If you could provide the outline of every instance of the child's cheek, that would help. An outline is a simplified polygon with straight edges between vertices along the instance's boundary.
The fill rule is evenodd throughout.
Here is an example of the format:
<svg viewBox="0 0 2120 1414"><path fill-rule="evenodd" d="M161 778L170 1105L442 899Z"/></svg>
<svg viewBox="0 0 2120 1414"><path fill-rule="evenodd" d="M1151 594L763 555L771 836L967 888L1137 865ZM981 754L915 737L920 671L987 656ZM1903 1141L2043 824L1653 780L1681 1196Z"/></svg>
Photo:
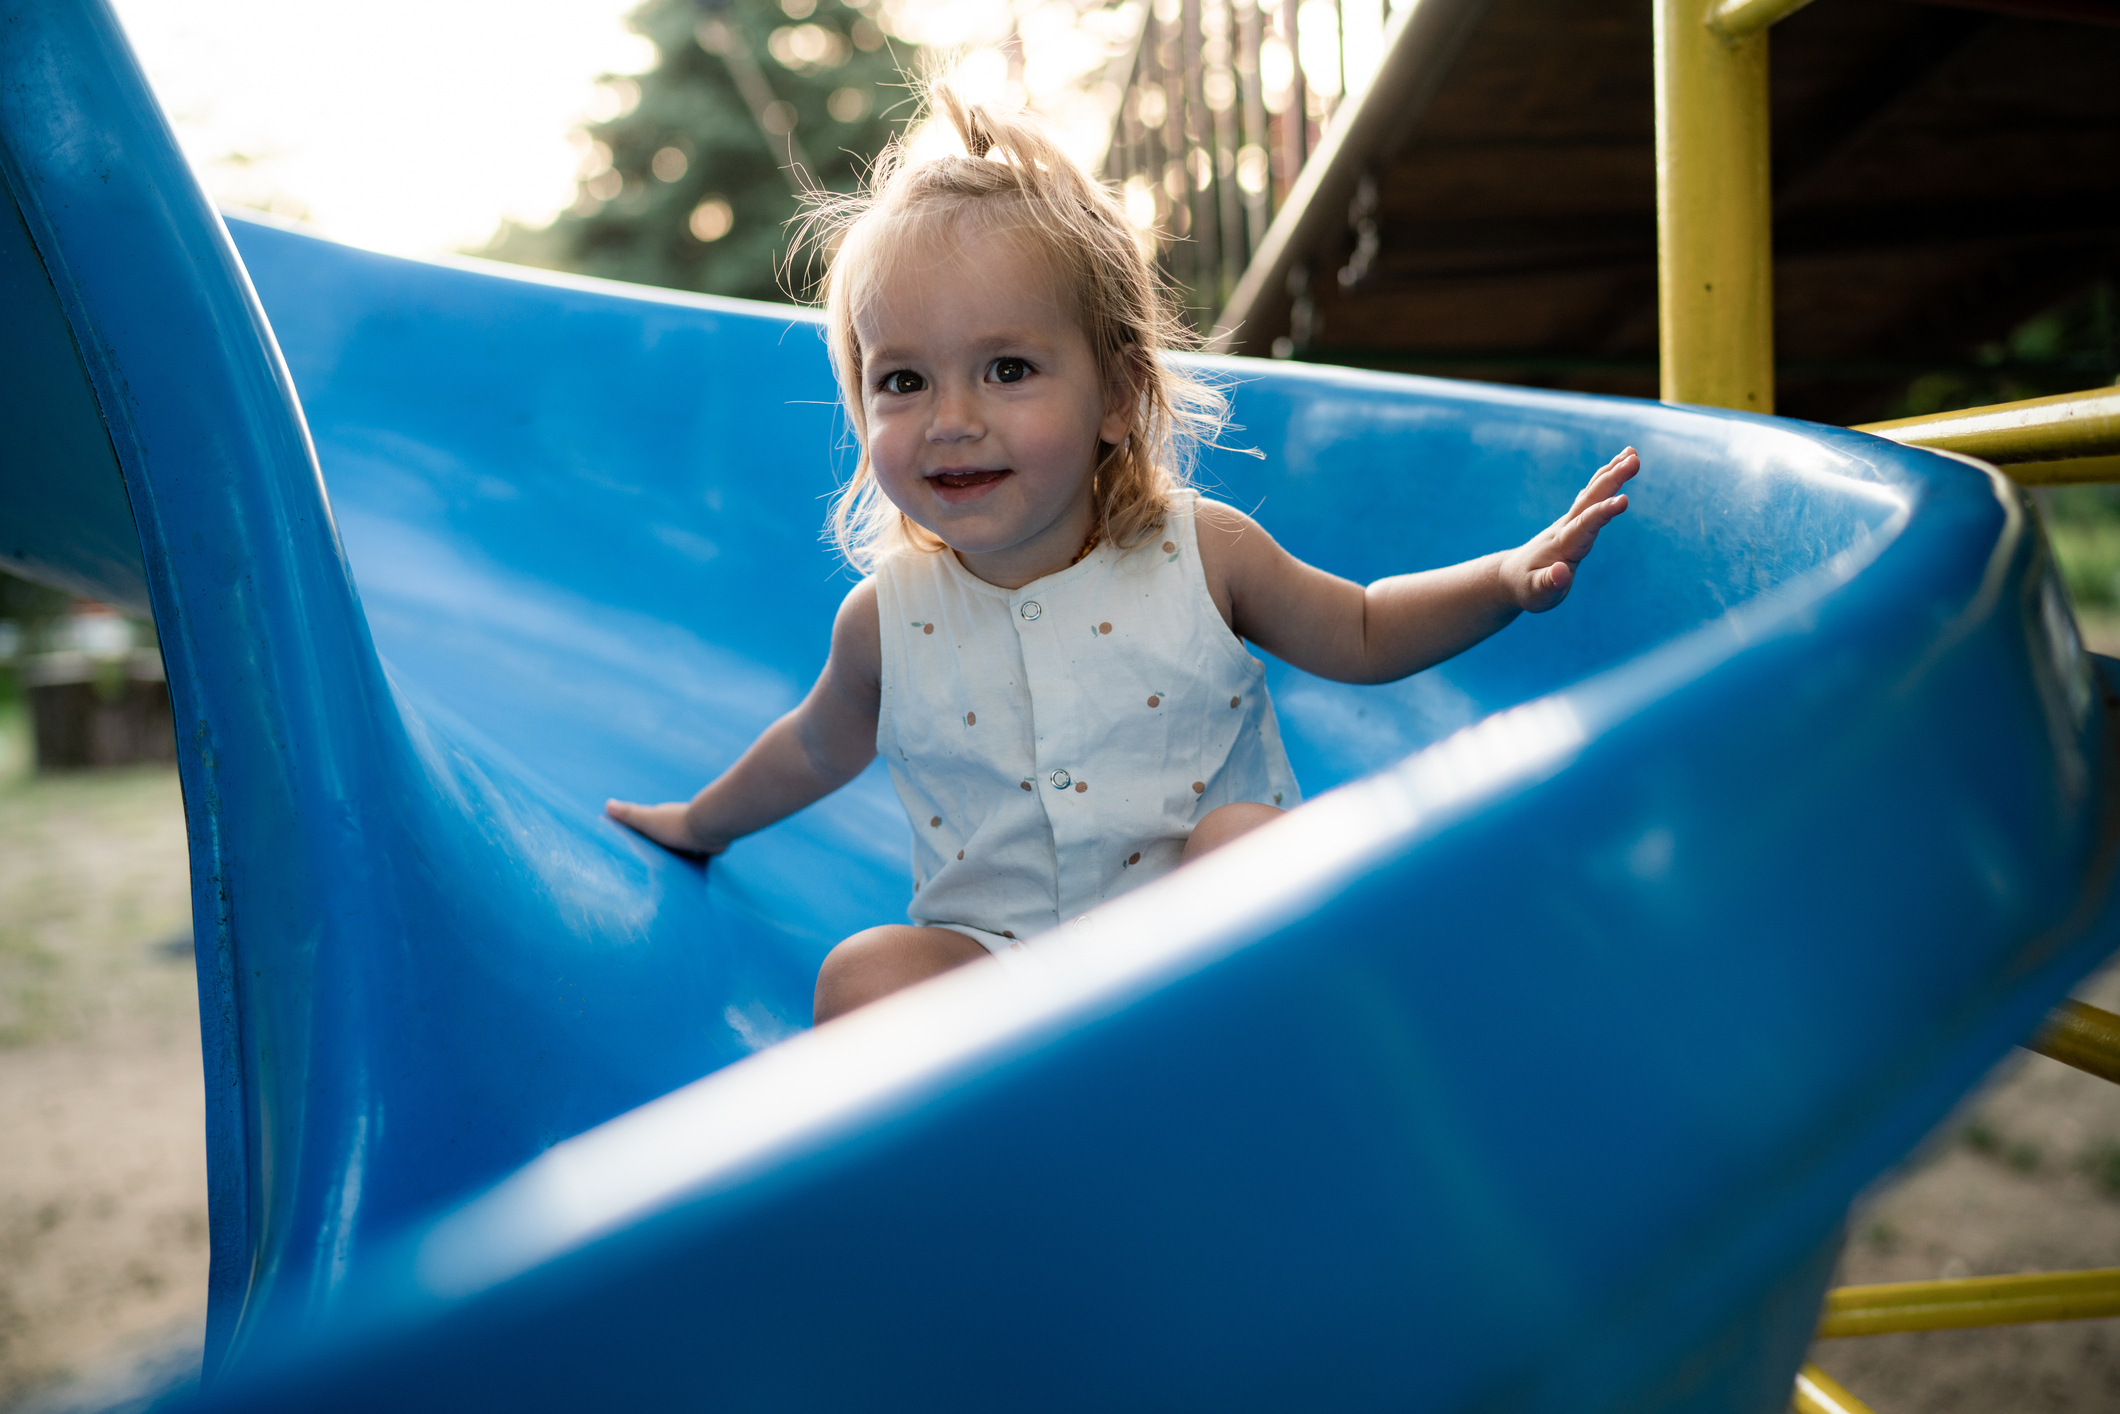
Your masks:
<svg viewBox="0 0 2120 1414"><path fill-rule="evenodd" d="M888 477L903 474L909 465L910 455L907 436L903 428L894 426L889 420L877 420L871 419L868 450L879 475Z"/></svg>

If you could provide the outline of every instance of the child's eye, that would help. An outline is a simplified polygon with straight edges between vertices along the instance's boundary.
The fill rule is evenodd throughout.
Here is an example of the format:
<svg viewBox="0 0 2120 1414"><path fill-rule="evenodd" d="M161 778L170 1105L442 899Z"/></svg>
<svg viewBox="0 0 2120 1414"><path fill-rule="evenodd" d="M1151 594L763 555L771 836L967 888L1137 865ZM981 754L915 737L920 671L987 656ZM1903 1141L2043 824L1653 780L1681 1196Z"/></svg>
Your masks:
<svg viewBox="0 0 2120 1414"><path fill-rule="evenodd" d="M898 394L909 394L923 390L925 383L920 375L908 370L898 370L885 375L879 385L884 392Z"/></svg>
<svg viewBox="0 0 2120 1414"><path fill-rule="evenodd" d="M1012 383L1020 381L1031 371L1030 366L1024 359L1009 357L996 360L991 371L993 380L1000 383Z"/></svg>

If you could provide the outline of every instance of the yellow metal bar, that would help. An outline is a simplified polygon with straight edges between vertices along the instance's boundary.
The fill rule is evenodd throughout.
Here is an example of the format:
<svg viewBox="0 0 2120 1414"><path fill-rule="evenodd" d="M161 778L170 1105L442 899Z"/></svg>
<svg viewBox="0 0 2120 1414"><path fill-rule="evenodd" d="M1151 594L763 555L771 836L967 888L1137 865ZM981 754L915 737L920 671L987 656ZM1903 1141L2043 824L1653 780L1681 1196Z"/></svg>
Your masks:
<svg viewBox="0 0 2120 1414"><path fill-rule="evenodd" d="M2027 1048L2111 1082L2120 1083L2120 1015L2070 1000L2056 1009L2041 1032L2025 1044Z"/></svg>
<svg viewBox="0 0 2120 1414"><path fill-rule="evenodd" d="M1845 1287L1828 1292L1816 1336L1824 1338L2120 1316L2120 1268L2080 1271Z"/></svg>
<svg viewBox="0 0 2120 1414"><path fill-rule="evenodd" d="M2104 461L2120 454L2120 387L2105 388L1932 415L1861 425L1857 429L1904 443L1972 455L2005 468L2024 463L2044 464L2094 458Z"/></svg>
<svg viewBox="0 0 2120 1414"><path fill-rule="evenodd" d="M1655 0L1655 31L1661 395L1665 401L1729 407L1764 413L1773 411L1773 363L1767 40L1763 32L1732 41L1708 28L1706 21L1715 0Z"/></svg>
<svg viewBox="0 0 2120 1414"><path fill-rule="evenodd" d="M1727 39L1736 39L1761 31L1807 5L1812 0L1722 0L1712 6L1706 21L1709 27Z"/></svg>
<svg viewBox="0 0 2120 1414"><path fill-rule="evenodd" d="M1797 1414L1873 1414L1868 1406L1853 1396L1814 1364L1806 1362L1801 1368L1796 1380L1791 1406Z"/></svg>
<svg viewBox="0 0 2120 1414"><path fill-rule="evenodd" d="M2054 485L2111 482L2120 482L2120 454L2062 460L2012 463L2000 468L2012 479L2024 485Z"/></svg>

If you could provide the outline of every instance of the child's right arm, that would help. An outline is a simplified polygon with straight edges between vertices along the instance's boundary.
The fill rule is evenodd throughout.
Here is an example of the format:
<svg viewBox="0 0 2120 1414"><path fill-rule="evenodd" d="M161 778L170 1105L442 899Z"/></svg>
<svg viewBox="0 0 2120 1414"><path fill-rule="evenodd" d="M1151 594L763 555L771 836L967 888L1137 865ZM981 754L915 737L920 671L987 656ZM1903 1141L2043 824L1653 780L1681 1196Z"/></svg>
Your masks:
<svg viewBox="0 0 2120 1414"><path fill-rule="evenodd" d="M688 801L643 805L613 799L606 803L606 814L675 851L710 855L720 853L737 837L765 828L832 792L858 775L874 756L880 697L880 637L874 581L866 579L847 595L836 616L828 662L804 701L768 728L731 768Z"/></svg>

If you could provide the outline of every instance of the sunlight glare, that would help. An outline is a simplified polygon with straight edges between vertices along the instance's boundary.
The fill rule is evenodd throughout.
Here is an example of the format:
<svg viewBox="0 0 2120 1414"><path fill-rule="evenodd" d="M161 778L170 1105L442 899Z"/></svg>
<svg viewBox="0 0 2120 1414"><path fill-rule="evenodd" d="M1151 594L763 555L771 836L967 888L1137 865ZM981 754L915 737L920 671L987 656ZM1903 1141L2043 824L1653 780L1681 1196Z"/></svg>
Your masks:
<svg viewBox="0 0 2120 1414"><path fill-rule="evenodd" d="M325 235L381 250L422 257L479 248L508 220L540 226L577 201L577 182L600 184L591 197L618 190L609 154L583 127L625 116L642 101L638 76L658 62L654 45L623 26L638 0L376 0L356 8L261 0L113 0L191 165L215 201L305 221ZM1071 153L1092 164L1101 158L1119 95L1107 69L1114 55L1129 52L1141 0L1108 7L1057 0L884 0L883 25L952 67L975 101L1040 110ZM815 0L783 0L780 8L794 24L771 36L789 64L829 70L845 45L814 22ZM855 123L887 100L849 87L831 95L832 117ZM674 145L659 152L652 170L665 182L682 175L690 157ZM875 49L884 39L865 19L853 32L857 47Z"/></svg>
<svg viewBox="0 0 2120 1414"><path fill-rule="evenodd" d="M573 200L579 153L568 131L594 115L626 107L630 84L596 88L599 77L641 70L655 59L653 45L621 27L635 0L377 0L357 7L289 4L281 0L115 0L121 19L192 165L217 201L305 219L333 237L405 254L430 255L482 244L505 217L542 224Z"/></svg>

